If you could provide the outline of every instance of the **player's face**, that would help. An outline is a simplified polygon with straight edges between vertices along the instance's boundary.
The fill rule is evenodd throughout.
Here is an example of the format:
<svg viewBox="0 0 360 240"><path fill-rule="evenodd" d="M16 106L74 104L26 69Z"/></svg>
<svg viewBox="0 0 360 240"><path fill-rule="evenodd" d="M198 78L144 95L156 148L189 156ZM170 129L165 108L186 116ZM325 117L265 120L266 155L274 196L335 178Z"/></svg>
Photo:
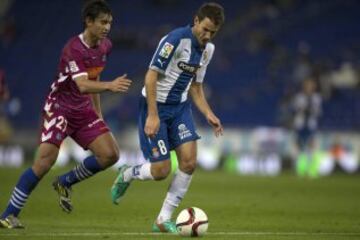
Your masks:
<svg viewBox="0 0 360 240"><path fill-rule="evenodd" d="M306 94L310 94L314 92L315 92L316 88L316 86L314 82L315 81L309 80L305 80L307 81L304 81L303 85L304 91Z"/></svg>
<svg viewBox="0 0 360 240"><path fill-rule="evenodd" d="M93 21L89 20L87 22L87 27L93 36L99 39L102 39L106 37L110 31L112 22L113 19L111 15L102 13L94 20Z"/></svg>
<svg viewBox="0 0 360 240"><path fill-rule="evenodd" d="M204 18L203 20L199 21L198 17L195 17L193 29L193 32L195 36L200 44L200 45L205 46L207 42L211 41L214 37L220 28L221 27L216 25L208 18Z"/></svg>

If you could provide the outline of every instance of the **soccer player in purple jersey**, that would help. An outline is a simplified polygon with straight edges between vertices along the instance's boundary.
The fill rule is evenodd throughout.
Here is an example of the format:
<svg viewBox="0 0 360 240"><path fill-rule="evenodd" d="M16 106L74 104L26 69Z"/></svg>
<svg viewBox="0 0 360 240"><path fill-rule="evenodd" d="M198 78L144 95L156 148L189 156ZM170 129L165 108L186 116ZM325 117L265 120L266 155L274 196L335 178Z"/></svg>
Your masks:
<svg viewBox="0 0 360 240"><path fill-rule="evenodd" d="M110 30L112 22L112 13L108 5L103 0L94 0L86 4L83 9L84 32L70 39L65 46L62 52L58 69L58 76L51 86L51 90L46 99L42 115L43 121L40 140L39 150L33 165L22 174L12 193L7 207L0 217L0 227L9 228L24 228L17 217L32 191L56 161L62 141L68 136L72 137L75 141L85 149L90 149L94 155L88 157L72 170L56 178L52 185L59 195L59 206L66 212L71 212L73 208L71 202L71 186L90 177L114 164L119 158L119 147L104 121L101 113L99 93L104 91L119 92L127 92L131 82L125 75L121 76L110 82L99 82L100 74L104 67L112 45L107 36Z"/></svg>

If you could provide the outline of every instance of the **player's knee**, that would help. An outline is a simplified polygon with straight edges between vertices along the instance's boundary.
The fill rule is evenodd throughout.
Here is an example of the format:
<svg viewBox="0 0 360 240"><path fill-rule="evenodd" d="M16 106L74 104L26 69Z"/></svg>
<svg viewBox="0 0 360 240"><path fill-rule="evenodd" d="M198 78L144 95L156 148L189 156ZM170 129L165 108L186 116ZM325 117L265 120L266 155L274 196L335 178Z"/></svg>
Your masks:
<svg viewBox="0 0 360 240"><path fill-rule="evenodd" d="M184 161L179 164L180 166L179 165L180 170L188 174L192 174L195 171L196 167L196 161Z"/></svg>
<svg viewBox="0 0 360 240"><path fill-rule="evenodd" d="M108 156L109 161L111 165L115 164L119 159L120 158L120 154L119 151L115 151L111 152Z"/></svg>
<svg viewBox="0 0 360 240"><path fill-rule="evenodd" d="M155 180L164 180L169 175L171 170L171 166L170 161L164 161L164 162L156 164L152 164L151 171L151 173Z"/></svg>
<svg viewBox="0 0 360 240"><path fill-rule="evenodd" d="M155 180L159 181L162 180L166 179L170 172L170 169L158 169L160 170L156 170L155 172L152 172L152 174Z"/></svg>
<svg viewBox="0 0 360 240"><path fill-rule="evenodd" d="M34 163L32 167L36 175L41 178L50 170L53 165L55 161L53 157L49 155L41 155L43 156L39 156L38 158Z"/></svg>
<svg viewBox="0 0 360 240"><path fill-rule="evenodd" d="M113 150L109 150L104 152L101 156L99 156L100 161L101 161L103 166L106 167L107 167L111 166L117 162L120 156L119 151L114 149Z"/></svg>
<svg viewBox="0 0 360 240"><path fill-rule="evenodd" d="M32 166L33 170L35 174L36 175L40 178L41 178L51 169L52 165L52 164L47 163L43 162L44 163L37 163Z"/></svg>

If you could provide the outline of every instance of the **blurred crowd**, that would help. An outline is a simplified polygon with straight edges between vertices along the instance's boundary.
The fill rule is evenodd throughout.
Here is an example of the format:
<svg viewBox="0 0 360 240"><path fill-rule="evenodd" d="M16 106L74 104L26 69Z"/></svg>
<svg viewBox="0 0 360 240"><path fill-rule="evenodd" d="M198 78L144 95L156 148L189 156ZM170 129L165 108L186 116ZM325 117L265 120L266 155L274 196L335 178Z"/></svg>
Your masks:
<svg viewBox="0 0 360 240"><path fill-rule="evenodd" d="M347 130L360 129L360 113L356 110L360 104L360 33L357 22L360 2L356 0L333 0L329 1L317 0L283 0L235 1L226 0L221 1L227 12L226 23L215 39L216 48L215 56L205 82L207 93L211 103L227 127L244 128L255 128L259 126L281 127L293 131L297 137L298 149L304 150L304 143L311 145L312 140L318 129ZM76 34L78 26L69 24L79 20L73 16L79 9L68 9L62 1L47 2L38 7L30 5L24 7L38 9L38 17L34 17L33 24L41 24L36 34L27 24L27 16L23 16L24 2L18 1L0 1L0 55L9 57L0 60L0 144L12 134L10 119L15 126L23 126L34 129L41 102L53 74L53 66L59 53L59 46L63 46L63 38ZM194 13L187 11L190 7L195 9L202 1L159 0L139 1L134 4L108 0L118 18L115 22L110 36L114 46L109 66L105 72L107 78L119 70L128 72L134 80L133 88L128 95L118 98L108 95L102 98L104 114L113 129L123 131L137 116L136 108L140 89L143 84L144 73L159 39L172 29L183 25L187 18L189 25ZM337 153L342 152L335 149L349 149L341 138L328 144L327 148L333 149ZM54 24L65 24L68 32L52 28ZM63 18L54 13L50 16L52 4ZM45 36L50 38L46 45L40 41ZM47 17L55 17L48 23L42 21ZM25 47L33 44L30 51L23 52ZM32 61L35 52L39 59ZM27 66L35 61L38 66ZM34 92L29 93L30 85ZM48 34L50 28L53 34ZM26 101L29 97L33 101ZM339 118L336 122L334 116Z"/></svg>

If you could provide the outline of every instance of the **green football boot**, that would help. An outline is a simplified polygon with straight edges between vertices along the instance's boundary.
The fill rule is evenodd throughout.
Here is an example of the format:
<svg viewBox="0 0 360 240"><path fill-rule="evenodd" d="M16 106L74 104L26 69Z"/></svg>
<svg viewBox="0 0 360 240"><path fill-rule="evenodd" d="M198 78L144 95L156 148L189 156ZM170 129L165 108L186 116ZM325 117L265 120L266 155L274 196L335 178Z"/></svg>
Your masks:
<svg viewBox="0 0 360 240"><path fill-rule="evenodd" d="M117 205L120 201L122 197L125 193L130 184L130 182L125 182L124 179L124 171L131 167L124 165L119 168L119 172L117 177L114 182L111 188L111 194L112 202Z"/></svg>
<svg viewBox="0 0 360 240"><path fill-rule="evenodd" d="M156 220L152 226L152 232L160 233L160 232L164 233L168 233L177 234L178 232L175 222L173 222L169 220L162 223L157 223Z"/></svg>

